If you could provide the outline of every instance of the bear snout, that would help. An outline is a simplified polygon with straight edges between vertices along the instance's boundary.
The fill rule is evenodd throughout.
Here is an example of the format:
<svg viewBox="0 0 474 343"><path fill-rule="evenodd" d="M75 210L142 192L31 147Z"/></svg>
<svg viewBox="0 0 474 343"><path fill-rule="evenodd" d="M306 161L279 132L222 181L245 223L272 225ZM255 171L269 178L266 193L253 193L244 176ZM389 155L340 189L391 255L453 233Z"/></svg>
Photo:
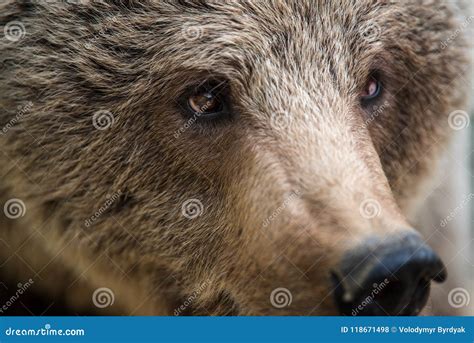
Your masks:
<svg viewBox="0 0 474 343"><path fill-rule="evenodd" d="M335 301L341 314L346 315L374 315L378 316L393 315L417 315L426 304L429 294L431 281L443 282L447 276L444 264L435 252L423 242L418 234L410 233L389 237L381 242L376 243L364 244L346 253L342 260L339 270L333 271L332 278L335 288Z"/></svg>

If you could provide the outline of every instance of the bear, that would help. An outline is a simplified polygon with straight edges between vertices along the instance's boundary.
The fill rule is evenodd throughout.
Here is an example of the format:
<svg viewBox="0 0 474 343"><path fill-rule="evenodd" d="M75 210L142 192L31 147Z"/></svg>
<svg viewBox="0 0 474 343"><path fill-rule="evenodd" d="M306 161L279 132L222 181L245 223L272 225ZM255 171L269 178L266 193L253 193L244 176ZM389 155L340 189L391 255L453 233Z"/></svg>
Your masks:
<svg viewBox="0 0 474 343"><path fill-rule="evenodd" d="M436 180L439 164L458 131L466 131L470 65L467 6L463 1L421 0L395 1L374 0L224 1L201 0L151 1L52 1L10 0L0 4L0 16L4 35L0 41L0 173L0 205L0 264L3 290L8 300L1 313L58 314L199 315L403 315L461 313L467 306L447 306L448 292L459 288L468 296L466 275L439 246L430 241L434 233L457 237L449 219L421 228L419 215L440 182ZM431 284L439 296L428 297Z"/></svg>

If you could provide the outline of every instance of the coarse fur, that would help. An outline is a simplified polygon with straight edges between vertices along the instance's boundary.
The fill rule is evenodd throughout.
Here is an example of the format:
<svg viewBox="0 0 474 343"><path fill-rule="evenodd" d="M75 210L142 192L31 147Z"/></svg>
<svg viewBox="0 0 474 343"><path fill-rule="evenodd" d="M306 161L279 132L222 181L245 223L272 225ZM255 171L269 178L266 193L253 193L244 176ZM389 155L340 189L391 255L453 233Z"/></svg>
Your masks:
<svg viewBox="0 0 474 343"><path fill-rule="evenodd" d="M60 298L75 314L94 309L91 298L94 290L104 286L114 291L114 305L97 313L151 314L336 315L329 273L347 250L372 237L383 239L393 233L410 230L425 189L425 182L435 172L436 164L453 131L448 124L448 115L455 110L466 110L466 76L470 62L460 14L466 12L462 4L449 1L306 0L292 1L122 1L74 2L12 1L0 4L0 23L21 22L27 34L16 42L0 39L0 58L3 65L0 76L0 127L10 128L0 136L0 205L15 197L26 204L26 215L14 220L0 215L1 276L13 284L33 278L33 291L57 302ZM189 123L180 106L180 97L188 88L209 78L227 81L232 117L216 123ZM380 100L366 110L361 105L358 96L372 70L380 71L384 88ZM272 306L271 292L280 287L291 291L291 306ZM114 123L102 131L92 125L96 111L108 111ZM380 205L379 215L368 218L361 215L361 204L368 199ZM183 216L183 207L190 199L198 204L198 216ZM106 204L106 209L91 223L86 221ZM27 103L31 108L17 115Z"/></svg>

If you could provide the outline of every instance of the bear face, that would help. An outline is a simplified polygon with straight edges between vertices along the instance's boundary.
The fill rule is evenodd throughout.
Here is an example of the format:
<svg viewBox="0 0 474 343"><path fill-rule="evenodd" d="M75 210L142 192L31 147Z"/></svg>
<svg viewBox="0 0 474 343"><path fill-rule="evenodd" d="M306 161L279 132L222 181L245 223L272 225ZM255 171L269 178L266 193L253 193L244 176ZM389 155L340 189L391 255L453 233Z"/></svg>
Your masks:
<svg viewBox="0 0 474 343"><path fill-rule="evenodd" d="M405 217L441 146L450 134L446 116L464 103L461 76L467 68L467 50L461 34L450 40L458 27L456 4L443 3L366 1L230 2L107 2L73 4L16 2L2 5L2 22L21 21L27 34L16 42L2 41L1 58L14 61L1 74L0 104L6 109L1 118L2 126L12 118L10 113L27 101L34 105L9 132L1 135L4 165L15 163L26 175L6 175L4 183L10 193L37 207L39 223L53 213L57 224L41 229L55 247L70 241L73 252L64 262L79 273L86 268L74 260L77 255L94 262L105 250L114 262L105 263L100 272L113 280L112 268L128 269L135 284L125 289L123 293L143 292L163 307L155 312L171 314L187 295L201 289L187 312L199 314L337 314L330 274L347 251L372 238L378 240L412 230ZM292 305L282 307L271 301L274 290L285 288ZM125 305L133 309L133 301L124 298Z"/></svg>

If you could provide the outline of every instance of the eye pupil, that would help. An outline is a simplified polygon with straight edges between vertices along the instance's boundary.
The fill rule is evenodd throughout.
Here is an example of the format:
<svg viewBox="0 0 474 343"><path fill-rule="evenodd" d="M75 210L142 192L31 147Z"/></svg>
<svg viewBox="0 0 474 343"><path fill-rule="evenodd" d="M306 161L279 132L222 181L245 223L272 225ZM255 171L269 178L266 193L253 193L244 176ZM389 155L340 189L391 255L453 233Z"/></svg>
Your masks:
<svg viewBox="0 0 474 343"><path fill-rule="evenodd" d="M224 80L219 81L215 80L208 80L192 86L185 90L179 99L178 103L183 115L187 118L192 118L202 124L209 123L216 123L222 120L231 118L230 111L230 94L227 82Z"/></svg>
<svg viewBox="0 0 474 343"><path fill-rule="evenodd" d="M378 86L376 81L371 81L369 84L368 91L368 95L372 96L376 93Z"/></svg>
<svg viewBox="0 0 474 343"><path fill-rule="evenodd" d="M194 112L198 113L202 113L209 112L213 110L217 107L217 100L214 95L208 92L204 92L206 93L202 93L195 95L190 96L188 101L189 105Z"/></svg>
<svg viewBox="0 0 474 343"><path fill-rule="evenodd" d="M381 86L379 81L376 77L371 77L366 84L365 87L361 93L361 97L362 101L365 101L374 99L379 96L381 90Z"/></svg>

